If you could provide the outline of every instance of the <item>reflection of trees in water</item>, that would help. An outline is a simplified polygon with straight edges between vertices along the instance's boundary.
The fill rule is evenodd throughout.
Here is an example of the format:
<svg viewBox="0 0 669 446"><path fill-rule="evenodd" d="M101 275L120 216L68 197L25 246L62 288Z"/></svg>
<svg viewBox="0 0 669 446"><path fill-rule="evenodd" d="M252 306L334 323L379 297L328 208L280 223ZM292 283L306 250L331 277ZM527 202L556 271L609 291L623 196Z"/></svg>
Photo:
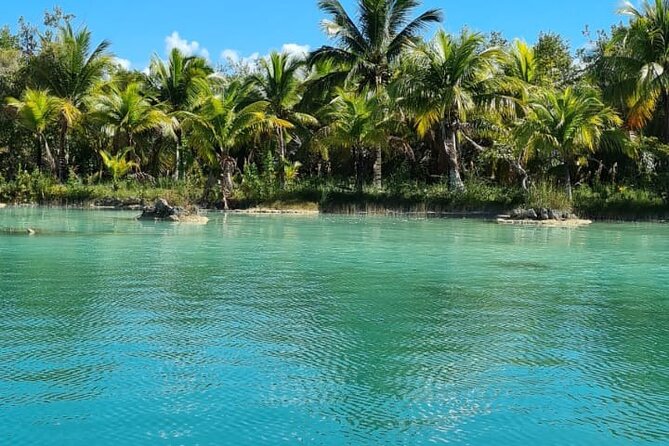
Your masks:
<svg viewBox="0 0 669 446"><path fill-rule="evenodd" d="M443 438L454 440L497 424L501 439L531 414L548 433L552 426L571 426L596 436L599 425L623 439L661 441L668 436L661 408L667 406L669 358L664 351L669 335L666 267L652 230L643 251L634 248L640 237L615 228L604 231L574 231L500 227L474 222L407 222L397 219L213 215L206 228L116 221L118 236L107 232L107 220L73 223L73 227L103 232L90 236L4 238L0 246L0 291L6 315L0 322L0 348L7 353L2 375L29 386L23 397L2 391L0 405L105 396L122 387L147 390L138 398L176 419L180 427L213 419L235 429L253 422L267 431L284 432L289 424L315 423L316 429L345 435L353 442L372 439L387 443L410 437L418 441ZM610 261L611 252L621 253L627 261ZM236 413L220 413L225 404L233 404Z"/></svg>
<svg viewBox="0 0 669 446"><path fill-rule="evenodd" d="M278 391L288 400L308 406L314 417L325 417L334 420L353 436L397 435L410 429L418 433L424 426L431 430L454 428L465 419L486 410L477 392L476 377L485 370L485 355L490 343L462 342L463 330L474 339L486 339L485 321L471 321L464 327L460 319L467 301L474 298L457 285L448 285L457 279L450 270L457 261L456 257L440 256L441 264L429 257L430 268L415 267L413 253L389 252L400 248L404 240L372 220L341 232L316 223L301 237L307 240L291 244L285 228L275 228L274 236L281 237L271 250L267 250L261 262L273 269L259 266L263 280L247 283L247 294L238 304L254 323L245 334L247 338L268 348L277 370ZM308 241L310 230L313 238L327 241L316 249ZM281 400L275 387L270 399ZM282 377L288 363L290 372Z"/></svg>

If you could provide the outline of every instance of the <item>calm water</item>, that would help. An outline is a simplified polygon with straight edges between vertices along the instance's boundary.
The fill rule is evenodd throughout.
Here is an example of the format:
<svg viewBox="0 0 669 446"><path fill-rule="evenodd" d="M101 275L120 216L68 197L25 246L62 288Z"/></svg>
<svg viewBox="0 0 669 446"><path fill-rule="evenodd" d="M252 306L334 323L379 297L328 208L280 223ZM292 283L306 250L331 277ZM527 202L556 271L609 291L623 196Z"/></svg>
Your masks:
<svg viewBox="0 0 669 446"><path fill-rule="evenodd" d="M501 227L479 221L328 217L266 217L213 215L208 227L197 227L135 222L132 213L23 209L0 209L0 227L33 227L44 231L38 236L0 235L0 445L245 445L284 444L353 445L449 443L471 445L588 445L669 444L669 225L602 224L578 230Z"/></svg>

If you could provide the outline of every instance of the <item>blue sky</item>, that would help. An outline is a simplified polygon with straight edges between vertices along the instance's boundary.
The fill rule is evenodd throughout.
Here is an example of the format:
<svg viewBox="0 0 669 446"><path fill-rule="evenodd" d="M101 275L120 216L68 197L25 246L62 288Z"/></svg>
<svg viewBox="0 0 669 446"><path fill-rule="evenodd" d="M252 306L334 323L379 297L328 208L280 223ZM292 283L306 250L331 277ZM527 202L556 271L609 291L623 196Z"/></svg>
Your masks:
<svg viewBox="0 0 669 446"><path fill-rule="evenodd" d="M61 0L58 3L66 11L76 14L78 23L87 25L92 29L96 40L107 39L111 41L114 53L139 69L145 68L153 52L163 55L168 45L176 45L195 53L207 56L216 64L223 54L235 57L250 57L255 53L264 55L272 49L280 49L287 44L294 50L299 46L317 47L326 41L318 25L324 17L316 5L315 0ZM540 31L549 30L561 33L577 48L585 43L582 32L586 24L593 30L608 28L622 19L616 13L621 0L424 0L423 8L438 7L445 12L444 28L454 32L465 26L478 31L500 30L509 38L519 37L532 42ZM19 1L1 0L3 4L2 20L12 26L21 15L33 22L40 22L43 11L55 5L54 0L29 0ZM354 0L344 0L344 4L351 10Z"/></svg>

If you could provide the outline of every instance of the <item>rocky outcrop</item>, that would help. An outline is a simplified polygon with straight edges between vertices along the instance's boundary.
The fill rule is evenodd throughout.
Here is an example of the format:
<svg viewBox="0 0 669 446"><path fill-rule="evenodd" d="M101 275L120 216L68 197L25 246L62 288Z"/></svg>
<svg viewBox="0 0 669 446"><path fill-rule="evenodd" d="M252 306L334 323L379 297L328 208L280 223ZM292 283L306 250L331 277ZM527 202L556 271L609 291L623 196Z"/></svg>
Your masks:
<svg viewBox="0 0 669 446"><path fill-rule="evenodd" d="M150 221L162 221L188 223L205 224L208 222L208 218L198 215L197 208L182 208L170 206L168 202L164 199L157 199L153 206L144 207L142 214L138 218L139 220Z"/></svg>
<svg viewBox="0 0 669 446"><path fill-rule="evenodd" d="M580 219L575 215L567 211L558 210L543 208L531 209L515 209L508 215L499 216L497 222L501 224L517 224L532 225L557 226L564 226L569 227L587 225L593 223L589 220Z"/></svg>
<svg viewBox="0 0 669 446"><path fill-rule="evenodd" d="M552 220L560 221L573 219L577 219L579 218L567 211L558 210L543 208L534 209L530 208L531 209L514 209L507 218L514 220L537 220L541 221Z"/></svg>

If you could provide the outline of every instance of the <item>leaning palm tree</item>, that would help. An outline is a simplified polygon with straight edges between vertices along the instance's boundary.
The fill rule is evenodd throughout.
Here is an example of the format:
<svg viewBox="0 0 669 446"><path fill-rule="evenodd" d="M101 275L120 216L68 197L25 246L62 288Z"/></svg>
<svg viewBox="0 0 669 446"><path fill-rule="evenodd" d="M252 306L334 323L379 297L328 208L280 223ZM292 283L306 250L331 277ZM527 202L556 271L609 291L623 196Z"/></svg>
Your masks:
<svg viewBox="0 0 669 446"><path fill-rule="evenodd" d="M158 94L158 100L167 107L167 111L175 120L175 128L176 142L174 179L183 179L182 151L183 147L183 133L181 127L181 123L183 119L183 112L189 110L192 104L195 80L205 78L213 73L212 69L203 58L195 56L186 56L176 48L171 51L168 61L164 61L157 56L153 57L150 68L150 79Z"/></svg>
<svg viewBox="0 0 669 446"><path fill-rule="evenodd" d="M302 78L300 70L304 67L304 61L300 59L285 53L272 52L267 58L261 60L259 64L260 71L251 76L251 80L263 100L268 104L266 110L267 124L276 136L279 161L281 165L278 170L280 183L283 183L285 169L287 140L292 138L290 131L301 125L317 125L318 121L312 115L298 111L297 107L301 100Z"/></svg>
<svg viewBox="0 0 669 446"><path fill-rule="evenodd" d="M58 98L49 94L48 90L34 90L29 88L25 91L20 100L8 97L7 102L9 106L15 109L16 113L16 118L20 125L33 133L37 141L37 165L41 168L43 163L43 159L45 159L50 172L56 175L56 161L50 149L45 133L50 126L56 123L61 115L63 107L63 102Z"/></svg>
<svg viewBox="0 0 669 446"><path fill-rule="evenodd" d="M564 167L566 188L569 199L572 200L572 190L571 169L575 164L578 157L597 150L602 143L606 141L608 132L622 124L622 121L613 108L604 104L601 98L600 92L590 87L568 88L561 92L545 90L535 95L530 102L527 115L515 131L519 146L525 148L527 158L541 153L549 157L558 157Z"/></svg>
<svg viewBox="0 0 669 446"><path fill-rule="evenodd" d="M142 93L141 85L137 83L131 83L121 90L115 85L110 85L106 91L101 91L90 100L91 117L103 127L113 139L114 146L118 149L122 147L131 147L133 152L137 155L137 135L158 130L170 135L173 128L173 120L165 113L152 105L150 100Z"/></svg>
<svg viewBox="0 0 669 446"><path fill-rule="evenodd" d="M67 141L68 135L76 119L82 111L88 97L96 85L103 77L108 68L112 67L112 57L108 50L110 43L105 40L93 49L90 30L84 28L79 31L74 31L70 24L60 29L56 40L43 51L34 61L34 77L37 84L49 89L52 94L62 99L63 103L62 114L60 125L60 146L58 152L58 166L59 176L62 181L67 173L68 154Z"/></svg>
<svg viewBox="0 0 669 446"><path fill-rule="evenodd" d="M412 13L421 4L421 0L357 0L358 24L353 20L338 0L319 0L319 7L331 17L321 24L326 33L337 42L335 46L326 45L318 49L310 55L310 64L329 62L334 70L320 80L325 83L333 79L344 79L362 89L370 89L376 92L385 88L392 79L393 65L405 51L417 42L420 34L428 25L442 20L442 12L437 9L431 9L412 19ZM380 168L382 161L382 150L376 150L376 164Z"/></svg>
<svg viewBox="0 0 669 446"><path fill-rule="evenodd" d="M362 192L364 183L365 155L370 151L374 151L388 143L388 134L387 129L388 119L378 98L374 93L366 91L358 92L339 90L338 96L328 105L324 115L329 123L316 134L316 146L320 145L351 150L355 164L355 183L357 192Z"/></svg>
<svg viewBox="0 0 669 446"><path fill-rule="evenodd" d="M618 105L625 112L626 124L632 130L640 130L653 119L661 118L661 135L665 142L669 142L669 0L644 0L639 9L628 2L619 12L631 18L629 25L617 28L604 51L604 55L595 66L602 78L608 79L605 92L610 100Z"/></svg>
<svg viewBox="0 0 669 446"><path fill-rule="evenodd" d="M484 105L490 107L501 105L506 98L501 94L505 89L505 78L496 70L503 54L498 48L484 48L485 38L480 34L463 31L461 35L455 38L440 29L431 42L418 47L406 60L405 75L396 83L397 95L415 115L416 125L419 135L424 136L436 128L436 140L442 145L449 162L449 176L451 188L461 190L465 188L460 173L459 140L461 136L468 138L465 129L468 119L478 106Z"/></svg>
<svg viewBox="0 0 669 446"><path fill-rule="evenodd" d="M209 193L217 174L221 176L223 181L223 195L224 207L228 209L228 199L233 189L233 182L232 177L236 168L236 160L231 156L231 152L243 141L251 130L265 126L267 121L265 111L269 104L265 101L249 101L250 91L250 86L237 81L232 81L226 85L213 81L198 80L196 84L197 92L192 111L184 121L184 129L188 132L191 143L197 148L197 153L210 169L205 196Z"/></svg>

